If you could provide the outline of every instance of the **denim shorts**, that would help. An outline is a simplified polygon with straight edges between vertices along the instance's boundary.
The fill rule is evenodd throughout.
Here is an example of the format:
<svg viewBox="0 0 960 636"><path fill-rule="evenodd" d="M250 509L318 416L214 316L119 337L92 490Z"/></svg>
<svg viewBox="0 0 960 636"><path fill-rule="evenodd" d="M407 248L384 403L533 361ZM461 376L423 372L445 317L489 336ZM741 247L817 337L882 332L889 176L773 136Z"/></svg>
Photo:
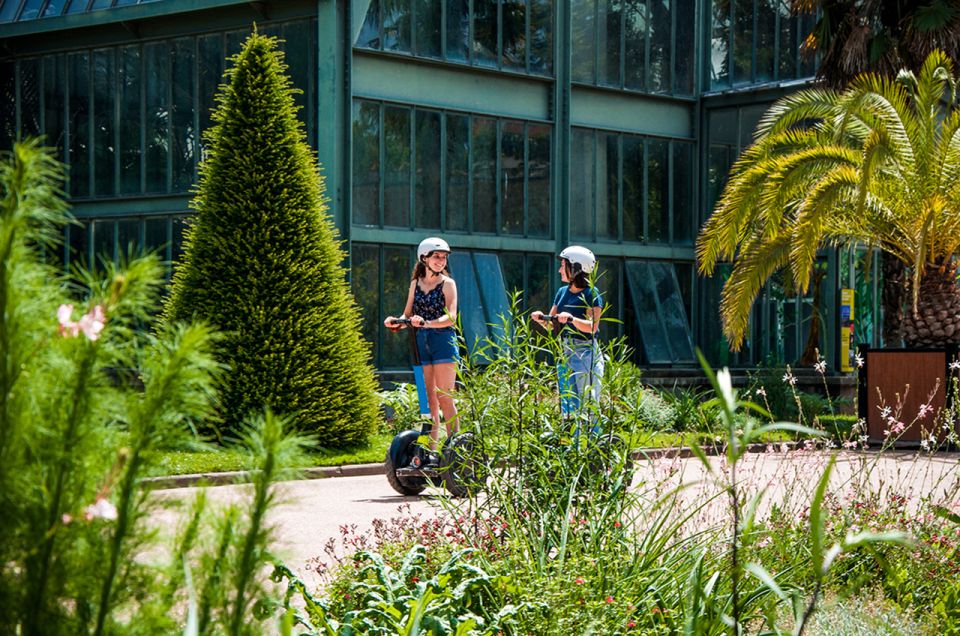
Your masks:
<svg viewBox="0 0 960 636"><path fill-rule="evenodd" d="M426 366L457 362L460 358L455 329L448 327L447 328L435 329L424 328L416 330L416 336L421 365Z"/></svg>
<svg viewBox="0 0 960 636"><path fill-rule="evenodd" d="M596 340L568 339L563 340L563 360L558 363L558 375L561 398L561 409L564 414L572 414L580 410L583 399L592 399L595 404L599 401L602 380L604 372L604 359Z"/></svg>

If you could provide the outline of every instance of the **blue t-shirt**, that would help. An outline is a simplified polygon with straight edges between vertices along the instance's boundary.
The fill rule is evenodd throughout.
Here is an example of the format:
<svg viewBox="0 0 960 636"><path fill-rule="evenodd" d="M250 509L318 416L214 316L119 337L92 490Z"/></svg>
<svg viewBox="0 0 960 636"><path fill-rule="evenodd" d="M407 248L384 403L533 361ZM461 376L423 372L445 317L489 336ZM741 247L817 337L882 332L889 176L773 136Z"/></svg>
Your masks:
<svg viewBox="0 0 960 636"><path fill-rule="evenodd" d="M557 313L568 312L576 318L587 319L588 308L603 307L603 301L599 292L594 288L588 287L575 293L570 291L569 284L558 289L553 303L557 309ZM568 323L561 332L562 336L584 339L591 339L593 335L581 331L574 326Z"/></svg>

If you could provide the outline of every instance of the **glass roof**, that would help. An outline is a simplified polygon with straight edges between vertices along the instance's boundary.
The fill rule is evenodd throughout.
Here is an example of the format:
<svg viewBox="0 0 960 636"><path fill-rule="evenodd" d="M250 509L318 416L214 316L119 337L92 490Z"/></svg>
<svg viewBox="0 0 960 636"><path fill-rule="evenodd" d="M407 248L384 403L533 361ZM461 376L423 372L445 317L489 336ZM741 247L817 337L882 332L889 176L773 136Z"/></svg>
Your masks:
<svg viewBox="0 0 960 636"><path fill-rule="evenodd" d="M85 13L125 6L152 3L161 0L0 0L0 23L20 22L66 15Z"/></svg>

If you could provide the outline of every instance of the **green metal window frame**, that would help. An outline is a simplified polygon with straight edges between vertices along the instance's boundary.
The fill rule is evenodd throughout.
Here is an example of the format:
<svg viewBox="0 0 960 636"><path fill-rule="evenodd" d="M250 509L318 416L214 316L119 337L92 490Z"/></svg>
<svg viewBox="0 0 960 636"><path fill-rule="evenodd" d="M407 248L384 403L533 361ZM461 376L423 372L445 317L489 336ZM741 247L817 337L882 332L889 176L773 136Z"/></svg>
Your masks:
<svg viewBox="0 0 960 636"><path fill-rule="evenodd" d="M548 163L549 184L552 184L552 163L553 126L546 122L499 117L482 114L356 98L354 102L353 121L356 125L358 114L364 108L378 108L378 155L377 214L365 216L374 223L357 222L362 217L356 207L351 212L352 225L356 227L375 228L399 228L403 229L544 239L550 239L554 233L553 216L552 185L542 189L546 197L547 227L541 232L531 229L530 199L531 163L530 149L533 130L543 129L551 146L542 159ZM440 226L418 226L416 175L417 143L416 117L419 112L435 113L440 115ZM408 111L409 130L406 159L403 165L412 166L407 175L409 204L405 224L388 224L386 216L386 176L390 163L386 146L385 117L388 111ZM523 187L522 232L503 231L503 156L502 143L504 128L509 125L523 126ZM451 226L448 217L448 199L449 191L447 177L449 169L448 127L450 118L466 118L469 137L467 142L468 148L466 229ZM477 122L492 122L495 127L495 163L491 167L495 182L493 232L478 230L475 188L476 149L474 127ZM354 126L354 155L355 161L359 145L366 141ZM353 201L366 200L354 191Z"/></svg>
<svg viewBox="0 0 960 636"><path fill-rule="evenodd" d="M677 236L678 230L682 225L677 218L685 213L693 221L697 214L694 198L689 197L689 210L678 210L675 202L677 189L693 190L695 169L692 167L694 143L686 140L640 135L592 128L572 127L573 144L586 141L585 148L589 147L593 160L580 161L580 167L595 168L584 176L581 172L582 183L590 186L584 194L575 191L581 181L575 177L571 179L571 200L583 200L584 210L570 209L570 227L575 228L573 215L587 213L587 233L577 233L571 228L571 239L599 243L622 243L668 245L692 245L692 235ZM627 141L642 144L642 173L643 195L641 216L643 240L636 240L626 236L624 229L624 145ZM651 144L666 143L666 175L668 179L666 197L666 215L662 221L667 235L661 240L651 240L649 209ZM617 209L618 225L615 236L602 235L598 232L599 222L599 190L611 177L615 177L617 186L613 201ZM602 166L607 164L596 159L602 150L600 141L615 137L617 146L617 165L607 167L608 173L601 174ZM675 164L677 157L676 148L690 149L686 156L692 165L682 172L688 176L690 182L684 185L676 182L676 176L679 172ZM577 167L572 165L571 170L576 174ZM689 226L692 234L694 223Z"/></svg>

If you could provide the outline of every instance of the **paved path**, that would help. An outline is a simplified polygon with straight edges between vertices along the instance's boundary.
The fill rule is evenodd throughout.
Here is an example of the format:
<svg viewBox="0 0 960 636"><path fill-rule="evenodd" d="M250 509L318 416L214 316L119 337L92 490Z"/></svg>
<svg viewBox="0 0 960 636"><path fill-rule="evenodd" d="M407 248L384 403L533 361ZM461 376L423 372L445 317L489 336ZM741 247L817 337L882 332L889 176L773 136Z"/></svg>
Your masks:
<svg viewBox="0 0 960 636"><path fill-rule="evenodd" d="M403 514L431 516L437 513L440 501L448 501L442 490L428 491L424 497L402 497L393 492L382 474L285 482L279 485L280 502L271 513L270 520L276 529L277 551L291 568L311 584L319 583L317 575L308 568L308 560L323 555L324 545L332 538L339 540L341 526L355 524L359 533L372 528L375 519L387 519ZM960 477L960 455L955 453L919 458L913 453L888 453L878 460L875 454L839 453L832 483L837 489L860 480L862 487L911 496L935 490L938 499L956 502L957 482ZM821 452L797 451L749 454L739 467L742 486L748 490L767 488L766 500L779 502L788 497L800 510L809 502L811 493L828 460L828 454ZM688 504L702 497L711 497L717 490L696 458L674 458L639 463L633 486L639 492L663 493L668 485L681 483L694 484L686 493ZM154 491L156 496L173 505L155 514L151 521L164 528L175 527L188 502L196 495L196 487ZM244 500L249 494L249 485L208 487L208 497L212 503ZM722 496L716 509L705 510L694 523L715 524L725 513ZM712 458L715 471L722 468L722 459ZM868 473L862 469L876 461Z"/></svg>

